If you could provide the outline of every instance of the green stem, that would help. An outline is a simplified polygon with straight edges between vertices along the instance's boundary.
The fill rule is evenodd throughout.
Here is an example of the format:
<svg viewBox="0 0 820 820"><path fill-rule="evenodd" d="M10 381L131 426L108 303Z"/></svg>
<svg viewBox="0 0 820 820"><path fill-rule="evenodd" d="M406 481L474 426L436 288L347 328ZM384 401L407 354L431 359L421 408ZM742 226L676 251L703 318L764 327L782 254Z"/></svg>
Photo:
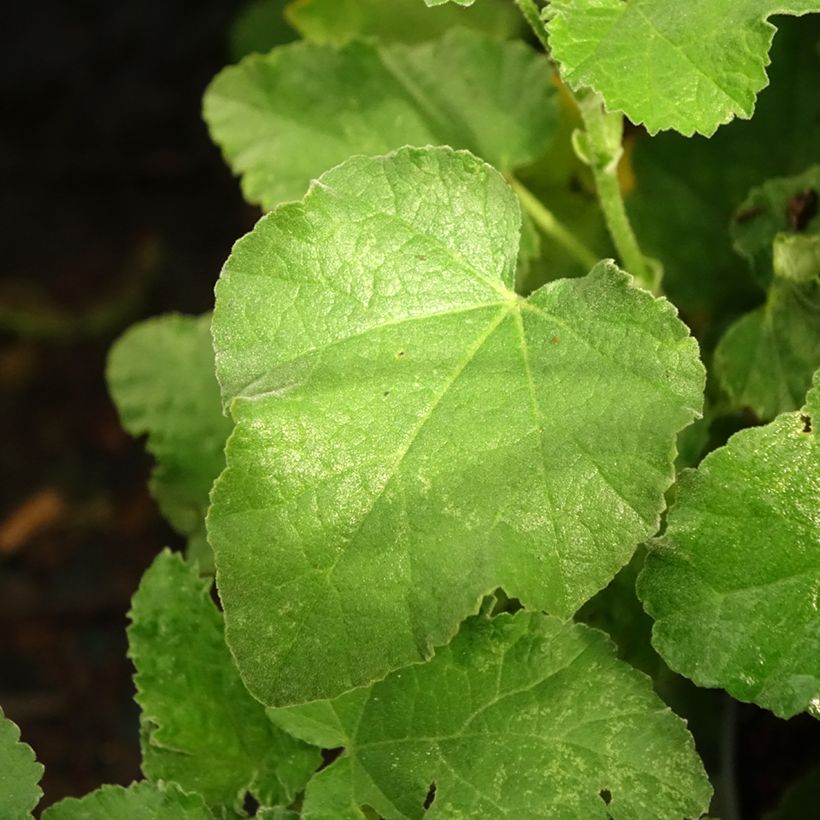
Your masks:
<svg viewBox="0 0 820 820"><path fill-rule="evenodd" d="M549 53L549 47L547 31L542 19L539 8L534 0L514 0L525 19L529 24L544 49Z"/></svg>
<svg viewBox="0 0 820 820"><path fill-rule="evenodd" d="M561 222L521 183L513 177L508 177L509 183L518 196L522 205L534 222L545 234L553 239L572 255L579 262L586 268L594 267L599 257L588 248Z"/></svg>
<svg viewBox="0 0 820 820"><path fill-rule="evenodd" d="M594 92L575 96L586 129L580 136L581 150L592 171L600 204L611 236L623 265L643 287L657 293L659 288L656 273L640 249L626 211L617 173L618 164L622 154L623 114L606 112L600 99Z"/></svg>

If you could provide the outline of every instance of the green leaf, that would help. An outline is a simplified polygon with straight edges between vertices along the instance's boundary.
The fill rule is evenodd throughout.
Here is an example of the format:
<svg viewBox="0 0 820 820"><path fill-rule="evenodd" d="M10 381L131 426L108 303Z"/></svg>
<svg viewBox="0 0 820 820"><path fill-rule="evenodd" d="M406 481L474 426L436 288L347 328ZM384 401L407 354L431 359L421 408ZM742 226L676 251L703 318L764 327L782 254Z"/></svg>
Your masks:
<svg viewBox="0 0 820 820"><path fill-rule="evenodd" d="M669 514L666 534L655 542L639 581L639 593L649 614L656 620L652 641L669 666L702 686L724 688L737 699L754 702L785 718L807 709L820 716L820 617L817 610L820 585L820 543L816 516L820 505L820 454L816 422L820 417L820 378L817 374L804 411L782 414L767 426L740 431L725 446L707 456L696 471L686 471L680 476L677 500Z"/></svg>
<svg viewBox="0 0 820 820"><path fill-rule="evenodd" d="M279 208L236 245L218 283L214 331L218 376L237 427L227 446L228 468L214 487L208 537L215 548L228 639L249 689L263 702L279 705L330 696L429 655L433 646L445 643L485 594L500 586L529 605L569 616L627 562L637 543L655 532L672 474L675 434L700 412L704 376L695 343L667 300L655 300L610 263L601 263L585 278L552 282L524 299L512 292L521 217L516 197L497 172L464 151L407 148L383 158L354 158L321 177L302 202Z"/></svg>
<svg viewBox="0 0 820 820"><path fill-rule="evenodd" d="M42 796L42 790L38 785L44 770L42 765L37 762L33 750L26 744L20 741L20 732L17 726L5 716L0 707L0 817L18 820L31 817L31 813Z"/></svg>
<svg viewBox="0 0 820 820"><path fill-rule="evenodd" d="M198 318L170 315L142 322L129 329L111 350L107 372L108 385L125 429L134 436L147 435L147 448L157 461L151 480L151 489L164 515L177 530L199 544L204 541L203 524L209 502L208 495L214 480L224 467L224 444L232 425L222 413L218 385L215 378L209 314Z"/></svg>
<svg viewBox="0 0 820 820"><path fill-rule="evenodd" d="M813 241L820 240L820 219L817 215L820 184L820 166L816 166L794 177L771 180L753 191L741 206L733 224L734 247L749 260L758 280L770 287L765 305L743 317L729 328L715 351L715 367L722 386L736 408L750 407L761 419L770 420L780 413L799 409L814 372L820 364L820 257Z"/></svg>
<svg viewBox="0 0 820 820"><path fill-rule="evenodd" d="M266 52L275 46L296 40L297 33L285 18L285 0L251 0L241 10L232 24L229 33L229 53L232 61L237 61L254 52Z"/></svg>
<svg viewBox="0 0 820 820"><path fill-rule="evenodd" d="M815 165L797 175L769 180L752 190L738 209L731 226L731 234L736 251L749 261L753 273L763 287L771 285L774 273L774 242L787 236L794 238L820 235L820 165ZM820 274L820 263L817 268L797 279L816 279ZM800 255L800 247L792 248L787 253ZM786 278L796 278L792 275Z"/></svg>
<svg viewBox="0 0 820 820"><path fill-rule="evenodd" d="M633 156L637 185L628 199L629 214L645 252L664 262L664 289L703 340L710 333L714 337L723 328L718 320L724 312L734 317L760 303L760 292L730 244L728 229L740 204L751 188L773 177L800 173L817 159L817 147L820 142L820 96L815 92L816 78L820 72L820 15L796 19L783 18L772 49L771 86L762 92L752 121L735 120L708 140L698 136L688 139L672 133L637 140Z"/></svg>
<svg viewBox="0 0 820 820"><path fill-rule="evenodd" d="M213 816L206 806L201 796L184 792L177 784L139 782L127 787L107 785L80 799L71 798L65 799L47 809L42 816L43 820L213 820Z"/></svg>
<svg viewBox="0 0 820 820"><path fill-rule="evenodd" d="M309 740L346 747L343 755L308 784L303 811L303 818L361 818L360 806L368 805L384 818L485 817L672 818L699 817L707 807L711 790L685 725L653 694L648 678L615 658L612 645L601 632L539 614L522 612L490 619L480 616L468 620L450 646L438 650L431 662L399 670L366 690L355 690L334 700L271 711L274 721Z"/></svg>
<svg viewBox="0 0 820 820"><path fill-rule="evenodd" d="M505 0L485 0L468 11L460 6L443 6L434 12L424 8L417 0L391 0L388 4L381 0L295 0L286 9L288 19L304 38L319 43L344 43L356 37L373 37L384 42L420 43L437 37L456 25L478 30L502 39L516 36L522 30L522 19L513 5Z"/></svg>
<svg viewBox="0 0 820 820"><path fill-rule="evenodd" d="M772 284L764 306L742 317L728 329L715 350L714 365L721 384L728 394L734 407L751 409L759 419L770 420L780 413L799 409L814 371L820 364L820 281L801 284L779 279Z"/></svg>
<svg viewBox="0 0 820 820"><path fill-rule="evenodd" d="M644 124L650 134L670 128L690 137L695 131L708 136L735 117L751 118L757 95L768 83L765 71L775 27L765 20L774 13L799 15L820 10L817 0L690 0L684 5L662 0L553 0L544 11L553 57L558 61L563 79L574 89L589 87L601 95L609 109L623 111L635 124Z"/></svg>
<svg viewBox="0 0 820 820"><path fill-rule="evenodd" d="M425 4L429 7L434 7L442 5L446 3L451 2L461 6L471 6L476 0L424 0Z"/></svg>
<svg viewBox="0 0 820 820"><path fill-rule="evenodd" d="M271 725L262 706L246 692L224 640L223 617L209 598L210 581L198 578L195 568L167 550L160 554L146 573L133 600L128 633L131 658L136 668L137 701L143 711L143 772L152 780L173 780L186 789L201 794L211 808L240 810L247 791L262 805L287 805L306 783L321 761L317 752Z"/></svg>
<svg viewBox="0 0 820 820"><path fill-rule="evenodd" d="M268 208L302 196L311 179L355 154L381 154L405 145L443 144L469 149L506 172L534 159L548 144L557 114L556 92L546 59L522 43L502 42L476 32L454 30L438 41L416 46L390 45L354 42L340 48L301 43L277 49L264 57L255 55L219 74L205 94L204 113L212 135L235 172L241 175L245 197Z"/></svg>

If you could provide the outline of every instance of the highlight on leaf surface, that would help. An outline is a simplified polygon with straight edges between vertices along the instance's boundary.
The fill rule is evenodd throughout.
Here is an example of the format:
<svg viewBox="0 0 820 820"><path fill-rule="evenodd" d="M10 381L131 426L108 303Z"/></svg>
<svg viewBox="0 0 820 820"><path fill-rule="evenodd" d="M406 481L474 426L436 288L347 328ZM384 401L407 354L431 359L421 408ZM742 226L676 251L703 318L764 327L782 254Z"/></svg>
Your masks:
<svg viewBox="0 0 820 820"><path fill-rule="evenodd" d="M732 226L736 249L749 260L757 279L769 287L765 305L739 319L726 331L715 352L714 362L719 381L736 408L751 408L761 419L770 420L780 413L800 408L815 370L820 364L820 220L818 204L820 197L820 166L815 166L794 177L771 180L753 191L741 206Z"/></svg>
<svg viewBox="0 0 820 820"><path fill-rule="evenodd" d="M38 785L43 773L43 766L36 761L35 755L31 747L21 741L19 728L4 715L0 707L0 817L18 820L31 817L31 813L42 796L42 789Z"/></svg>
<svg viewBox="0 0 820 820"><path fill-rule="evenodd" d="M187 793L176 784L137 782L128 787L106 785L82 798L67 798L46 809L42 816L43 820L214 820L214 816L207 808L201 796Z"/></svg>
<svg viewBox="0 0 820 820"><path fill-rule="evenodd" d="M214 373L214 358L210 332L210 315L192 317L173 314L142 322L129 329L114 345L109 356L107 371L108 385L124 428L134 436L147 435L146 447L156 460L150 486L163 514L177 531L204 545L197 551L208 561L204 540L204 518L209 504L208 495L214 480L224 467L224 445L232 424L222 413L218 386Z"/></svg>
<svg viewBox="0 0 820 820"><path fill-rule="evenodd" d="M312 179L355 154L382 154L406 145L442 144L468 149L505 172L534 160L548 145L557 119L557 94L547 59L520 42L502 42L478 32L454 29L439 40L413 46L353 42L341 47L299 43L276 49L266 56L254 55L218 74L204 96L204 114L212 136L236 174L241 176L245 198L266 208L301 197Z"/></svg>
<svg viewBox="0 0 820 820"><path fill-rule="evenodd" d="M562 77L573 89L590 88L602 96L609 110L623 111L635 124L644 124L651 135L670 128L690 137L695 132L708 136L735 117L751 118L757 95L768 84L765 68L776 27L766 19L775 14L801 15L820 10L817 0L694 0L684 3L657 0L552 0L544 10L552 56L559 63Z"/></svg>
<svg viewBox="0 0 820 820"><path fill-rule="evenodd" d="M519 202L498 172L464 151L406 148L386 157L354 158L320 177L303 201L278 208L236 245L220 276L213 326L218 378L236 427L226 449L228 467L214 486L207 528L214 546L228 641L251 692L265 703L279 706L333 695L430 655L434 646L446 643L484 595L500 586L529 606L567 617L613 577L640 541L655 532L671 478L676 433L701 412L704 374L695 343L669 303L631 285L630 277L605 261L584 278L551 282L524 300L512 290L520 231Z"/></svg>
<svg viewBox="0 0 820 820"><path fill-rule="evenodd" d="M199 578L196 567L167 550L160 554L145 574L133 601L128 632L130 657L136 668L136 702L141 706L143 772L151 781L174 781L187 790L201 794L211 809L241 814L246 793L250 793L261 806L287 805L301 791L321 761L319 753L270 724L262 705L246 692L224 640L223 618L209 597L211 581Z"/></svg>
<svg viewBox="0 0 820 820"><path fill-rule="evenodd" d="M373 37L383 42L419 43L440 36L454 26L474 29L502 39L513 37L522 32L523 21L515 6L506 0L484 0L468 9L458 5L442 5L432 11L417 0L295 0L286 7L286 17L305 39L320 43L344 43L356 37Z"/></svg>
<svg viewBox="0 0 820 820"><path fill-rule="evenodd" d="M645 676L614 657L614 648L603 633L548 616L520 611L516 615L478 616L467 620L449 646L439 649L431 661L392 672L385 680L330 700L270 711L272 719L301 738L326 747L345 747L342 755L313 779L306 792L302 815L305 820L360 818L362 805L389 819L502 817L531 818L698 818L708 807L711 789L684 723L661 702Z"/></svg>
<svg viewBox="0 0 820 820"><path fill-rule="evenodd" d="M820 370L802 411L780 415L768 426L740 431L725 446L707 456L696 471L685 471L679 478L677 499L669 513L665 536L655 541L639 580L639 593L648 612L655 620L652 643L670 667L702 686L725 688L736 699L757 703L783 718L807 710L820 717L820 614L817 607L820 588L820 536L817 529L820 506L820 445L816 428L820 413Z"/></svg>

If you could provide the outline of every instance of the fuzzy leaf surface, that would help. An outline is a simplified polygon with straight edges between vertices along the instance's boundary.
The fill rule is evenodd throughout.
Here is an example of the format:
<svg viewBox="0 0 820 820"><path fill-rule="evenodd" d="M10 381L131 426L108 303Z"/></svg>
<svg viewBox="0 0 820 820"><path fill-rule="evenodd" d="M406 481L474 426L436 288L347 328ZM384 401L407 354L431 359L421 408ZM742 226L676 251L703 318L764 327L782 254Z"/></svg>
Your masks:
<svg viewBox="0 0 820 820"><path fill-rule="evenodd" d="M820 380L817 373L804 410L781 415L767 426L739 431L725 446L707 456L697 470L682 473L676 502L669 512L667 532L654 545L639 580L639 593L648 612L655 620L653 644L669 665L701 686L722 687L739 700L754 702L785 718L807 709L820 717L820 616L817 609L820 590L820 446L816 429L820 414Z"/></svg>
<svg viewBox="0 0 820 820"><path fill-rule="evenodd" d="M215 820L200 795L186 793L176 783L157 784L141 781L132 784L128 787L105 785L82 798L67 798L46 809L42 816L43 820Z"/></svg>
<svg viewBox="0 0 820 820"><path fill-rule="evenodd" d="M517 35L522 30L522 19L516 8L505 0L487 0L467 10L459 6L442 6L432 12L421 5L418 0L390 0L389 4L381 0L295 0L286 9L287 18L305 39L320 43L344 43L355 37L373 37L384 42L418 43L433 39L455 26L475 29L500 38L508 38Z"/></svg>
<svg viewBox="0 0 820 820"><path fill-rule="evenodd" d="M111 349L107 371L108 384L124 428L134 436L147 435L147 448L157 461L151 480L151 489L164 515L179 532L195 539L204 537L203 524L209 501L208 495L214 480L224 467L224 445L232 424L222 413L210 334L210 314L197 318L178 315L168 315L140 323L127 331Z"/></svg>
<svg viewBox="0 0 820 820"><path fill-rule="evenodd" d="M774 13L800 15L820 10L817 0L690 0L684 4L661 0L552 0L545 11L553 57L559 62L563 79L574 89L589 87L601 95L609 109L623 111L635 124L644 124L651 135L670 128L690 137L695 132L708 136L735 117L752 118L757 94L768 84L765 68L775 28L766 19Z"/></svg>
<svg viewBox="0 0 820 820"><path fill-rule="evenodd" d="M214 326L218 378L237 426L227 448L228 467L214 488L208 535L217 553L218 583L226 614L227 637L250 690L265 703L280 705L331 696L427 656L498 586L534 607L569 616L627 562L637 543L656 530L669 483L675 436L701 410L703 375L696 344L670 304L636 288L612 263L600 263L586 278L554 281L524 299L512 291L521 223L518 201L499 173L466 152L430 148L401 150L387 157L354 158L321 177L303 201L270 213L232 252L218 285Z"/></svg>
<svg viewBox="0 0 820 820"><path fill-rule="evenodd" d="M382 154L405 145L441 144L470 150L505 172L534 159L547 145L557 116L556 92L546 59L521 42L502 42L478 32L454 29L438 41L412 46L353 42L341 47L300 43L277 49L265 56L254 55L220 73L205 94L204 113L212 135L236 174L241 175L244 197L267 208L301 197L312 179L355 154Z"/></svg>
<svg viewBox="0 0 820 820"><path fill-rule="evenodd" d="M31 817L31 813L42 796L42 790L38 785L43 773L43 766L37 762L33 750L20 740L20 732L15 723L8 719L0 708L0 817L19 819Z"/></svg>
<svg viewBox="0 0 820 820"><path fill-rule="evenodd" d="M431 662L396 671L367 690L355 690L334 700L272 711L273 720L306 739L344 747L344 754L309 783L303 810L305 820L362 818L360 807L366 804L388 820L456 817L577 818L698 818L707 807L711 790L685 725L655 695L647 678L614 657L613 646L601 632L548 616L525 612L488 619L481 615L467 621L449 646L438 650ZM608 806L600 795L609 791Z"/></svg>
<svg viewBox="0 0 820 820"><path fill-rule="evenodd" d="M175 781L187 790L201 794L214 812L229 811L240 814L245 793L249 791L262 806L286 805L302 789L320 762L318 752L271 725L261 704L252 698L244 687L224 641L223 618L209 597L210 580L201 579L193 566L167 550L160 554L145 574L133 601L129 631L129 654L136 668L136 700L142 709L144 774L151 780Z"/></svg>

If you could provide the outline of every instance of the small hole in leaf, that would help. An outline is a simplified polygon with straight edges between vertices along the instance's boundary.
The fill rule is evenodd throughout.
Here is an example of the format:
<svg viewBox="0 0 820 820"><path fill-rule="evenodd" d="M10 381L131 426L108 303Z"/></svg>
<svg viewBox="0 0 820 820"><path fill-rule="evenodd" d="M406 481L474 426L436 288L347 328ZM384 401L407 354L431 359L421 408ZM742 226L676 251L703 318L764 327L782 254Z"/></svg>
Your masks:
<svg viewBox="0 0 820 820"><path fill-rule="evenodd" d="M401 358L405 355L405 351L403 350L397 351L396 358Z"/></svg>
<svg viewBox="0 0 820 820"><path fill-rule="evenodd" d="M243 803L243 808L247 815L252 817L256 816L257 812L260 807L260 803L255 798L255 797L248 792L246 792Z"/></svg>
<svg viewBox="0 0 820 820"><path fill-rule="evenodd" d="M436 785L434 781L430 785L425 799L423 805L424 810L428 810L434 802L436 794Z"/></svg>
<svg viewBox="0 0 820 820"><path fill-rule="evenodd" d="M344 750L343 746L331 749L321 749L322 762L317 771L321 771L330 765L341 755Z"/></svg>
<svg viewBox="0 0 820 820"><path fill-rule="evenodd" d="M607 789L603 789L598 793L603 802L608 806L611 802L612 796L610 791Z"/></svg>
<svg viewBox="0 0 820 820"><path fill-rule="evenodd" d="M812 420L810 416L806 415L801 415L800 419L803 425L802 432L807 433L812 433Z"/></svg>

